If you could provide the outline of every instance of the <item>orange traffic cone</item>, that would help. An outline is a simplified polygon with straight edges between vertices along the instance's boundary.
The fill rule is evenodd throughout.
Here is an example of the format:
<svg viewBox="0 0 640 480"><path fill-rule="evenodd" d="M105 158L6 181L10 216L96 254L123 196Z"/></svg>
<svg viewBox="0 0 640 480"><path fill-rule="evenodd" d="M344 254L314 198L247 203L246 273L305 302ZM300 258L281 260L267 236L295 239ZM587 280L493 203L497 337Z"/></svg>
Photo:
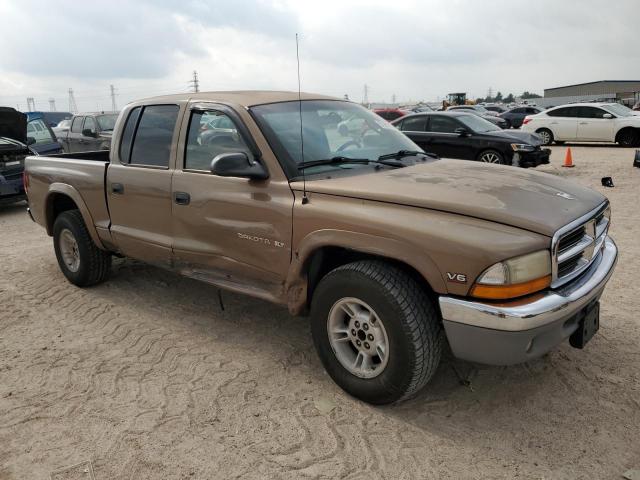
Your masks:
<svg viewBox="0 0 640 480"><path fill-rule="evenodd" d="M567 148L564 164L561 166L566 167L570 168L575 166L574 165L572 161L572 154L570 146L569 148Z"/></svg>

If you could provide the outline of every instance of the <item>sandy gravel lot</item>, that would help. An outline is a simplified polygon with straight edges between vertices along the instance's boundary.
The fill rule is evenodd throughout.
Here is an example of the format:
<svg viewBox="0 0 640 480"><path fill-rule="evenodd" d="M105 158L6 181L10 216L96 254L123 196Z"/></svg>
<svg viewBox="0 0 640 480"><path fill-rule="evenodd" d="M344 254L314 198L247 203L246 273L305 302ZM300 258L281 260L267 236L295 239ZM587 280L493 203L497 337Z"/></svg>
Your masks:
<svg viewBox="0 0 640 480"><path fill-rule="evenodd" d="M336 478L365 479L454 478L615 479L631 468L640 469L640 238L640 169L632 168L633 150L619 148L574 146L575 169L560 169L565 147L554 147L553 164L540 169L570 178L608 194L613 206L612 233L621 251L619 266L603 297L600 332L583 352L564 345L536 362L507 368L484 367L445 358L433 382L417 398L396 406L375 408L345 396L323 371L313 349L307 322L265 302L225 293L225 311L220 310L215 288L128 260L116 260L111 281L84 291L67 283L57 267L50 238L24 214L24 206L0 208L0 479L89 479ZM600 187L601 176L613 176L614 189Z"/></svg>

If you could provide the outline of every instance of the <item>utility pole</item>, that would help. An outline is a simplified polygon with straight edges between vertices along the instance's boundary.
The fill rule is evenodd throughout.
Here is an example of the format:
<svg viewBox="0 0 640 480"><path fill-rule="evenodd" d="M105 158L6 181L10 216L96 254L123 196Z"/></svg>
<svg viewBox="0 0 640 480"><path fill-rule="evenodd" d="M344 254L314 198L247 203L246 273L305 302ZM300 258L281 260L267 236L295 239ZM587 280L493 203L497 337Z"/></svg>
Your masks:
<svg viewBox="0 0 640 480"><path fill-rule="evenodd" d="M35 111L35 101L33 97L27 97L27 110L30 112Z"/></svg>
<svg viewBox="0 0 640 480"><path fill-rule="evenodd" d="M199 88L199 83L197 71L194 70L192 80L188 83L190 83L193 90L193 92L197 93L200 91Z"/></svg>
<svg viewBox="0 0 640 480"><path fill-rule="evenodd" d="M363 105L368 106L369 104L369 87L366 83L364 86Z"/></svg>
<svg viewBox="0 0 640 480"><path fill-rule="evenodd" d="M113 85L110 85L110 90L111 102L112 110L113 112L117 111L117 108L115 94L115 89Z"/></svg>
<svg viewBox="0 0 640 480"><path fill-rule="evenodd" d="M49 98L49 107L51 112L55 112L56 110L55 99L53 98Z"/></svg>
<svg viewBox="0 0 640 480"><path fill-rule="evenodd" d="M68 100L69 104L69 111L72 113L77 113L77 108L76 101L74 95L73 89L69 88L68 92L69 98Z"/></svg>

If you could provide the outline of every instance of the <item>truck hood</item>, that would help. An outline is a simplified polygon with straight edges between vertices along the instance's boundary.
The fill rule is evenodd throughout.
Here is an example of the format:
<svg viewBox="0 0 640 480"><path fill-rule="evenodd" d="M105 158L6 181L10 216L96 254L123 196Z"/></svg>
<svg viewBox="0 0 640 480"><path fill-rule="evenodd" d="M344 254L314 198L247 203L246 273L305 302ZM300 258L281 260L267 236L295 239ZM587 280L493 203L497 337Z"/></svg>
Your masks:
<svg viewBox="0 0 640 480"><path fill-rule="evenodd" d="M23 113L19 112L11 107L0 107L0 137L4 137L16 140L22 143L26 143L27 137L27 116Z"/></svg>
<svg viewBox="0 0 640 480"><path fill-rule="evenodd" d="M365 174L306 181L306 191L311 192L377 201L430 209L479 218L524 229L552 237L558 229L594 209L607 199L600 193L554 175L509 166L491 165L469 161L444 159L392 170L375 171ZM302 191L303 185L301 181L291 183L292 189Z"/></svg>

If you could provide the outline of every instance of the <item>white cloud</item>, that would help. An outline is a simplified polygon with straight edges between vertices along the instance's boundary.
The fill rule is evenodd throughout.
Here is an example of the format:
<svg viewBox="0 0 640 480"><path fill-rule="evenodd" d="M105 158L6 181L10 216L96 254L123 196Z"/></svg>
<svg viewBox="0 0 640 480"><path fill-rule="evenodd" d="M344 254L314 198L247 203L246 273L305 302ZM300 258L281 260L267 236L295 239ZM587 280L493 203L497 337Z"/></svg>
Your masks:
<svg viewBox="0 0 640 480"><path fill-rule="evenodd" d="M370 99L387 100L395 93L399 99L434 99L451 91L465 91L474 96L483 96L489 87L504 92L540 91L546 87L602 79L638 78L637 23L640 5L636 0L618 0L614 6L603 0L584 0L580 2L505 0L478 1L360 0L263 0L214 1L210 0L111 1L106 3L33 0L5 0L0 6L3 27L0 31L0 104L24 104L26 96L34 96L41 109L49 96L57 99L58 109L66 108L66 90L73 86L80 109L109 108L108 84L117 86L119 104L142 96L187 90L192 70L198 69L203 89L296 89L296 74L294 33L300 31L303 90L361 98L364 83L370 85Z"/></svg>

